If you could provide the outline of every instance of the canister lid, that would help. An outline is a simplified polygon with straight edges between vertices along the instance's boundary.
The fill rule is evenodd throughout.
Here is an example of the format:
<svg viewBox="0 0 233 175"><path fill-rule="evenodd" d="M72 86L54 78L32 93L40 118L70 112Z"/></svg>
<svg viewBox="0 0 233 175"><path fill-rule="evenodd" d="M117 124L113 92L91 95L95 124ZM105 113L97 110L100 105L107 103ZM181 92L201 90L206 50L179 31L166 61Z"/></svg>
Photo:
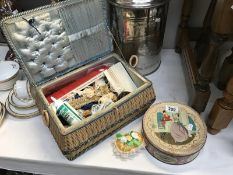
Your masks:
<svg viewBox="0 0 233 175"><path fill-rule="evenodd" d="M170 0L108 0L111 4L125 8L148 8L158 6L168 2Z"/></svg>
<svg viewBox="0 0 233 175"><path fill-rule="evenodd" d="M203 122L198 113L191 108L185 105L173 102L166 102L164 103L159 103L154 105L149 108L145 115L143 119L143 130L145 137L149 142L149 143L162 152L174 156L187 156L199 152L205 143L207 135L207 131L205 123Z"/></svg>

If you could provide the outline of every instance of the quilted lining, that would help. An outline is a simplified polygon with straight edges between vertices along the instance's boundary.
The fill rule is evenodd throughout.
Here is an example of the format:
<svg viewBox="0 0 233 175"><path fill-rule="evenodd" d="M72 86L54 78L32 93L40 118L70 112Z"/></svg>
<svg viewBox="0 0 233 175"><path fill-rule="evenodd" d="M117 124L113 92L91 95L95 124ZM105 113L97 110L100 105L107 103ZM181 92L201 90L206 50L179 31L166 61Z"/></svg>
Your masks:
<svg viewBox="0 0 233 175"><path fill-rule="evenodd" d="M19 46L19 51L31 72L38 78L36 79L42 79L53 75L64 70L69 67L70 67L74 64L75 60L74 56L72 52L70 44L61 20L58 15L55 17L53 16L51 21L51 16L48 12L44 14L39 16L34 17L34 21L33 25L37 28L36 29L30 26L28 22L31 19L26 19L15 23L15 27L16 31L14 32L13 37Z"/></svg>
<svg viewBox="0 0 233 175"><path fill-rule="evenodd" d="M50 81L55 78L62 76L75 69L102 58L113 51L112 36L107 28L106 5L106 1L94 0L70 0L50 6L46 6L42 8L34 9L30 11L11 16L2 21L1 26L5 35L6 35L10 45L14 52L16 52L16 56L22 64L24 68L29 80L35 84L40 85Z"/></svg>

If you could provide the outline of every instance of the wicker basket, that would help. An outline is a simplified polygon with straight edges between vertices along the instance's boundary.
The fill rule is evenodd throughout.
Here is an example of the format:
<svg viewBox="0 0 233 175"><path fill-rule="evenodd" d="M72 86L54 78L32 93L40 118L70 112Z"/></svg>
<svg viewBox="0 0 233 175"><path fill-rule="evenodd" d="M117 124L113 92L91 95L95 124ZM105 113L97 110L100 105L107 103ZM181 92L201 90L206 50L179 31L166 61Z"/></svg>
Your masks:
<svg viewBox="0 0 233 175"><path fill-rule="evenodd" d="M118 129L124 126L144 113L147 109L155 100L155 94L151 82L138 73L117 55L113 53L112 38L106 25L105 6L105 1L93 0L86 0L82 1L76 0L68 0L66 1L25 12L3 19L1 23L1 27L11 48L14 52L20 63L31 84L32 95L36 100L45 124L50 130L63 154L70 160L72 160L110 135ZM113 63L121 62L137 86L137 89L101 112L86 119L84 121L67 128L63 125L46 99L46 95L82 76L89 70L104 64ZM51 71L57 72L51 75L48 68L44 69L50 62L53 55L59 54L67 60L69 67L60 71L56 71L64 62L58 64L51 67ZM33 68L35 61L41 62L42 68L37 72L38 67ZM87 13L88 18L85 17L84 13ZM90 7L96 8L93 11ZM48 55L41 56L46 53ZM78 19L80 20L77 26ZM60 48L61 45L66 45ZM69 51L67 56L67 50Z"/></svg>

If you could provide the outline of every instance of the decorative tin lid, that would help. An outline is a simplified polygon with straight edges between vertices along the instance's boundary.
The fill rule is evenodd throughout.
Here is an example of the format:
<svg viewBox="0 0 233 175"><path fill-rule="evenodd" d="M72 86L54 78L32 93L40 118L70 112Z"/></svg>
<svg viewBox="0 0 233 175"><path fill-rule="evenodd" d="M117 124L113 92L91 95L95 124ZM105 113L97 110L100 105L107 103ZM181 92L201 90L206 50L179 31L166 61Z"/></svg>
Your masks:
<svg viewBox="0 0 233 175"><path fill-rule="evenodd" d="M103 0L90 0L86 1L68 0L56 4L47 6L18 14L6 18L1 21L1 26L10 46L19 60L30 82L37 85L45 83L55 78L63 75L73 70L110 53L113 49L111 36L107 27L106 6L106 2Z"/></svg>
<svg viewBox="0 0 233 175"><path fill-rule="evenodd" d="M123 8L148 8L158 6L168 2L168 0L108 0L109 2L110 3L114 5L119 6Z"/></svg>
<svg viewBox="0 0 233 175"><path fill-rule="evenodd" d="M177 103L171 102L162 103L156 104L149 108L145 115L143 119L143 131L145 136L150 143L155 147L165 153L176 156L185 156L196 153L202 148L205 143L207 135L206 125L205 124L200 117L198 113L188 106Z"/></svg>

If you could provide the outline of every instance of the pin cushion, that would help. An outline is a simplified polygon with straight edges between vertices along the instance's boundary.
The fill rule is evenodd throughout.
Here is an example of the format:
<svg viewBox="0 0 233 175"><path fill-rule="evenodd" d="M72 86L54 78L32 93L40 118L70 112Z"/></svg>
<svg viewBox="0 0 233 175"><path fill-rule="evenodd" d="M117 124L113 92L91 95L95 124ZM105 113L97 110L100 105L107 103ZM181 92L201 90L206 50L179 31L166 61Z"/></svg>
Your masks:
<svg viewBox="0 0 233 175"><path fill-rule="evenodd" d="M139 150L145 146L144 143L144 139L141 133L140 133L136 131L131 131L128 133L123 133L125 134L119 133L117 133L116 136L114 143L114 151L115 155L119 156L121 158L125 159L130 158L136 154Z"/></svg>
<svg viewBox="0 0 233 175"><path fill-rule="evenodd" d="M143 136L138 132L134 131L129 132L131 133L122 134L120 133L116 134L115 146L118 152L122 154L128 154L135 153L138 149L142 147L144 142Z"/></svg>
<svg viewBox="0 0 233 175"><path fill-rule="evenodd" d="M156 104L150 107L145 114L142 125L145 142L147 151L153 156L157 159L165 163L172 164L184 164L189 162L196 158L203 147L206 141L207 133L206 125L200 117L198 113L191 108L185 105L173 102L166 102L162 103Z"/></svg>

